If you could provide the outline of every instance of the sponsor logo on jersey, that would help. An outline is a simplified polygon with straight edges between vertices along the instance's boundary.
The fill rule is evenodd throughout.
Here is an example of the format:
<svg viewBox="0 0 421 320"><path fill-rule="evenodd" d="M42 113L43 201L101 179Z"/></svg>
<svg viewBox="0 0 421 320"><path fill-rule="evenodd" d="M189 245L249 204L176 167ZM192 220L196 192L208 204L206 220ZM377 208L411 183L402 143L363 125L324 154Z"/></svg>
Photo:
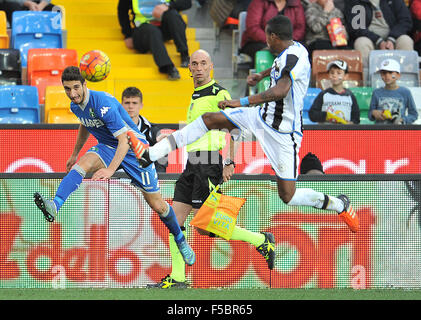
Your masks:
<svg viewBox="0 0 421 320"><path fill-rule="evenodd" d="M103 107L100 109L101 113L101 117L102 117L107 113L110 108L111 107Z"/></svg>
<svg viewBox="0 0 421 320"><path fill-rule="evenodd" d="M278 77L279 79L280 73L280 69L278 65L279 64L275 64L275 66L273 70L273 78L277 79Z"/></svg>
<svg viewBox="0 0 421 320"><path fill-rule="evenodd" d="M230 115L241 113L242 113L244 112L240 109L238 109L234 111L229 114Z"/></svg>
<svg viewBox="0 0 421 320"><path fill-rule="evenodd" d="M79 121L86 127L94 127L98 128L102 126L104 126L104 124L101 120L97 119L91 119L79 118Z"/></svg>

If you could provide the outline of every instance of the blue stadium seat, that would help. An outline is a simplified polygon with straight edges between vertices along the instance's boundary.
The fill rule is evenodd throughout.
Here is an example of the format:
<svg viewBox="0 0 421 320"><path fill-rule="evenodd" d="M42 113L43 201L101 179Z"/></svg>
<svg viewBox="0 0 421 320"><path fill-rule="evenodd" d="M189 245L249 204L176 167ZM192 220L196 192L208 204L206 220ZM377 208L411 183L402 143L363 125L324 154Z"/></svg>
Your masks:
<svg viewBox="0 0 421 320"><path fill-rule="evenodd" d="M12 48L21 50L21 62L23 67L27 67L27 53L30 48L62 48L63 44L61 22L61 16L60 12L53 12L18 11L13 12L12 29L11 44Z"/></svg>
<svg viewBox="0 0 421 320"><path fill-rule="evenodd" d="M29 123L40 123L40 111L38 99L38 91L36 87L24 85L13 85L9 86L0 86L0 123L20 123L24 124Z"/></svg>
<svg viewBox="0 0 421 320"><path fill-rule="evenodd" d="M306 95L304 99L303 112L303 124L317 124L317 122L312 122L309 117L308 113L313 103L313 102L317 96L322 90L319 88L313 88L309 87Z"/></svg>

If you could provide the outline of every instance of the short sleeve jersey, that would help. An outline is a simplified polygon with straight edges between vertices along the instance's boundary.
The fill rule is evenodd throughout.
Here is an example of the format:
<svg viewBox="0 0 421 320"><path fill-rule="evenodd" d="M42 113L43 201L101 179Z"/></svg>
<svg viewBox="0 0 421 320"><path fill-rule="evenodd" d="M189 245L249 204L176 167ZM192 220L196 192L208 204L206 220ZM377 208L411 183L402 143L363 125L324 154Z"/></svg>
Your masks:
<svg viewBox="0 0 421 320"><path fill-rule="evenodd" d="M192 122L200 116L207 112L219 112L218 103L219 101L232 99L229 92L224 88L215 82L215 80L212 80L208 83L195 89L192 95L189 108L187 114L187 123ZM224 148L226 142L225 137L226 133L218 130L211 130L198 140L188 145L185 149L189 152L198 151L217 151Z"/></svg>
<svg viewBox="0 0 421 320"><path fill-rule="evenodd" d="M270 87L274 87L282 76L286 74L291 78L291 87L286 97L282 99L265 103L261 107L261 115L263 120L272 128L282 133L289 133L296 132L302 135L302 113L304 98L307 92L310 80L310 72L311 70L307 51L303 45L297 42L293 42L293 44L283 51L275 59L272 66L270 77Z"/></svg>
<svg viewBox="0 0 421 320"><path fill-rule="evenodd" d="M141 133L128 114L118 101L111 95L105 92L88 90L89 98L88 102L85 107L72 102L70 109L78 118L82 125L101 143L111 147L116 148L118 144L117 136L130 130L134 132L138 138L142 139L142 142L147 143L145 136Z"/></svg>

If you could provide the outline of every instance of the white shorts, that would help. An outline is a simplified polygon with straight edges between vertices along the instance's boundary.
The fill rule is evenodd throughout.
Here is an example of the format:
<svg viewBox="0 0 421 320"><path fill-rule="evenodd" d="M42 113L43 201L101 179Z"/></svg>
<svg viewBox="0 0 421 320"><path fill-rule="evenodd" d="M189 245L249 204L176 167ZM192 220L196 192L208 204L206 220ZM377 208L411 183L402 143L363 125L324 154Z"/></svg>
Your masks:
<svg viewBox="0 0 421 320"><path fill-rule="evenodd" d="M273 169L278 177L283 180L296 180L298 175L299 156L298 155L302 139L302 135L296 132L292 133L282 133L269 126L261 117L260 111L260 107L242 107L238 108L228 108L221 111L235 126L241 130L247 130L251 131L259 142ZM240 135L233 137L239 139Z"/></svg>

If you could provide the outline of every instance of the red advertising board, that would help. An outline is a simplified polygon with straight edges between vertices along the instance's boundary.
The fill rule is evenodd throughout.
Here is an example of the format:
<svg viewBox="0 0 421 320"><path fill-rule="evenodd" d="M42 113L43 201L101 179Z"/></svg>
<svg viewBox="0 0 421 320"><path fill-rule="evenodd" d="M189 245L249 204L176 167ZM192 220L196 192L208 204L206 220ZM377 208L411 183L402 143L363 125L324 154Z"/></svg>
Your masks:
<svg viewBox="0 0 421 320"><path fill-rule="evenodd" d="M417 174L421 172L421 130L403 129L396 130L306 130L304 136L300 152L300 159L309 152L316 154L321 160L326 173L333 174L382 174L386 173L409 174ZM42 129L0 129L0 172L64 172L66 162L73 150L77 134L77 129ZM237 164L236 173L273 173L267 160L260 146L256 141L243 142L237 153L235 160ZM167 173L176 173L181 172L185 158L182 150L170 153ZM91 136L82 151L81 155L89 148L95 144L95 139Z"/></svg>

